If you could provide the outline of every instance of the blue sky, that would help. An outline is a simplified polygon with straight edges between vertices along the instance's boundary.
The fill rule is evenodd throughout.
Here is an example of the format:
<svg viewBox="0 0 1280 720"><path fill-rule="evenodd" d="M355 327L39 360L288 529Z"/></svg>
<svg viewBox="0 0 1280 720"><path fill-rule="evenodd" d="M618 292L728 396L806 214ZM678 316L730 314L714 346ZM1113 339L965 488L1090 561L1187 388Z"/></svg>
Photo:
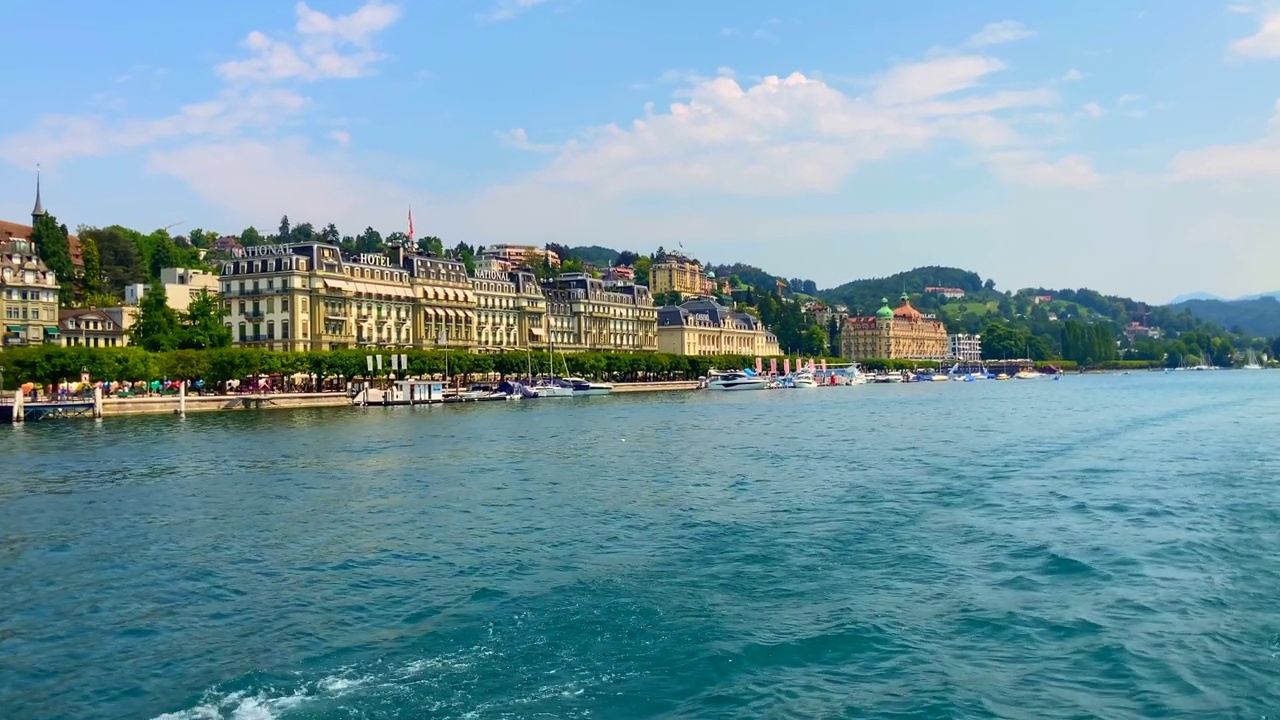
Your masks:
<svg viewBox="0 0 1280 720"><path fill-rule="evenodd" d="M1158 302L1197 289L1230 296L1280 289L1280 104L1280 4L1134 1L1082 4L1007 2L605 2L601 0L447 0L395 3L358 0L98 3L87 0L7 0L0 19L11 32L0 88L12 100L0 122L0 218L23 219L30 211L34 167L42 165L46 206L68 224L217 229L274 228L281 214L354 234L369 224L385 232L402 229L411 204L418 234L438 234L448 241L595 244L646 251L679 243L703 260L748 262L827 285L928 264L958 265L995 279L1000 288L1086 286Z"/></svg>

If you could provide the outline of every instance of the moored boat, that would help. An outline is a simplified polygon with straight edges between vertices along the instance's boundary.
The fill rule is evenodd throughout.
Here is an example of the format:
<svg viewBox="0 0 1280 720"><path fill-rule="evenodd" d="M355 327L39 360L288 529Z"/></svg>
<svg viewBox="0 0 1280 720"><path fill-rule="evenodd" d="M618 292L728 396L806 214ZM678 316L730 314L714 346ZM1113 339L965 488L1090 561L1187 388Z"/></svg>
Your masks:
<svg viewBox="0 0 1280 720"><path fill-rule="evenodd" d="M768 388L769 380L763 377L750 375L743 372L727 372L725 373L714 373L706 379L705 389L709 390L724 391L762 390Z"/></svg>

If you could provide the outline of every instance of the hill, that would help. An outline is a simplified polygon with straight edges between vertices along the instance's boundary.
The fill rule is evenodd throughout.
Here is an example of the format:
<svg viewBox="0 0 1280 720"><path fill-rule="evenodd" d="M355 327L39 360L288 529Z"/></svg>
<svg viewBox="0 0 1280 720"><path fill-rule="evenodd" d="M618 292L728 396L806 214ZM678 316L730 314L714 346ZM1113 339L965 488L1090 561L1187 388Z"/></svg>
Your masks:
<svg viewBox="0 0 1280 720"><path fill-rule="evenodd" d="M1280 336L1280 301L1273 294L1256 298L1230 301L1197 299L1184 301L1170 307L1175 309L1188 311L1198 319L1255 336L1266 337Z"/></svg>
<svg viewBox="0 0 1280 720"><path fill-rule="evenodd" d="M988 280L985 284L977 273L956 268L936 266L926 266L880 278L857 280L817 293L819 298L829 303L846 305L852 313L872 312L879 307L882 298L894 299L905 292L914 295L922 293L926 287L941 287L956 288L965 291L967 300L984 301L997 301L1002 296L994 292L994 283Z"/></svg>
<svg viewBox="0 0 1280 720"><path fill-rule="evenodd" d="M613 249L595 245L591 246L581 246L569 248L567 252L569 258L576 258L587 264L600 268L606 268L613 265L621 253Z"/></svg>

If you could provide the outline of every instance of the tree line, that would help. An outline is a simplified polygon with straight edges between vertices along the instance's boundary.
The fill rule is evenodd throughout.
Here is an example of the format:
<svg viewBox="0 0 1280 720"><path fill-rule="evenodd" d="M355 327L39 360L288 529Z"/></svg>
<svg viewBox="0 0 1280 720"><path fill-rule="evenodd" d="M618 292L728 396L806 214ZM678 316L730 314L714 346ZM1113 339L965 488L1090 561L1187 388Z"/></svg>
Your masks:
<svg viewBox="0 0 1280 720"><path fill-rule="evenodd" d="M88 372L93 381L129 382L159 380L184 380L217 383L263 375L308 375L320 382L326 379L349 380L368 377L366 356L404 354L408 358L409 377L439 378L448 377L490 376L521 377L565 373L576 376L624 381L651 381L705 377L712 368L729 369L754 367L755 357L735 355L715 356L685 356L656 353L624 353L592 352L550 355L545 352L515 352L484 354L437 350L378 351L358 349L294 352L282 352L251 348L177 349L154 353L141 347L105 348L48 345L16 348L0 354L0 362L8 388L24 382L47 384L78 380L82 371ZM374 376L387 377L391 372L388 362Z"/></svg>

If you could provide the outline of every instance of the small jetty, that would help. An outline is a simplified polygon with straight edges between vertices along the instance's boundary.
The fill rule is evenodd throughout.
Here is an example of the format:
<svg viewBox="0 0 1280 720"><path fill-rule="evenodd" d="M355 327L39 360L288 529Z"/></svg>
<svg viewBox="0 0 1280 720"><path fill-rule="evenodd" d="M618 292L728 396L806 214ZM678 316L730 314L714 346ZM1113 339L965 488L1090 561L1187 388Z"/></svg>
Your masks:
<svg viewBox="0 0 1280 720"><path fill-rule="evenodd" d="M100 390L95 390L93 397L76 397L57 400L29 400L22 391L15 392L12 398L0 398L0 423L18 424L30 421L39 421L47 419L85 417L102 418L102 398Z"/></svg>

